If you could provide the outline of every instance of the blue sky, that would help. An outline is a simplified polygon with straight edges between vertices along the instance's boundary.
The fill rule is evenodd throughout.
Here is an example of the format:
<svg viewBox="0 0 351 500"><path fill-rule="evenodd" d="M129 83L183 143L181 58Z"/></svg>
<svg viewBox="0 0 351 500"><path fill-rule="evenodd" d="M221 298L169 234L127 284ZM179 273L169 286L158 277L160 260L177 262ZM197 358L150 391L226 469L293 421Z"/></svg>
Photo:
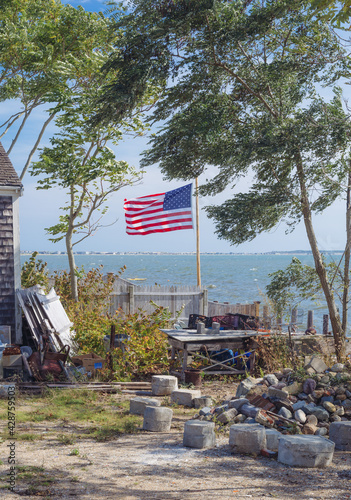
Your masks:
<svg viewBox="0 0 351 500"><path fill-rule="evenodd" d="M99 230L95 235L88 238L80 245L74 248L78 251L138 251L187 252L195 251L195 231L187 230L144 236L128 236L125 232L123 205L124 198L130 198L172 190L186 183L177 181L167 182L162 179L162 175L156 165L148 168L142 182L137 186L126 188L114 194L108 204L109 210L103 223L108 224L117 219L116 224ZM24 179L24 194L20 201L21 250L65 250L63 242L54 244L49 241L44 228L57 223L59 207L65 203L65 193L60 190L36 191L36 179L27 174ZM293 233L285 235L286 227L282 224L269 233L263 234L252 241L235 247L216 237L214 224L207 217L202 209L200 219L201 252L260 252L302 249L308 250L309 246L303 225L299 226ZM344 203L338 202L321 216L315 218L315 229L321 250L334 250L344 247ZM114 148L119 158L138 168L142 152L147 146L147 136L135 139L128 138ZM16 147L10 157L15 168L20 173L33 139L32 130L35 136L36 125L42 121L43 111L39 110L31 119L30 126L21 140L21 145ZM77 1L72 0L67 2L74 6L81 5L87 10L96 11L105 9L103 2L96 0ZM226 200L232 192L228 189L219 196L200 199L200 208L210 204L218 204ZM2 115L7 117L13 103L2 103ZM235 190L248 190L249 180L242 179ZM47 145L54 129L50 127L45 134L42 145ZM6 136L1 140L6 150L9 147L11 136ZM214 169L210 170L203 176L208 178L215 173Z"/></svg>

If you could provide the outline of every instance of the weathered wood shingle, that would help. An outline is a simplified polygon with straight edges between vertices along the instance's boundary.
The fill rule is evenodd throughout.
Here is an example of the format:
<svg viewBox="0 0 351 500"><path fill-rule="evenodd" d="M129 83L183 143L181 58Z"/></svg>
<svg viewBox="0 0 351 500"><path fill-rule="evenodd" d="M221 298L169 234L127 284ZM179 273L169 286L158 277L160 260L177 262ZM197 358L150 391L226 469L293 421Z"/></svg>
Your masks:
<svg viewBox="0 0 351 500"><path fill-rule="evenodd" d="M8 156L6 152L1 143L0 144L0 186L7 186L22 187L22 184Z"/></svg>

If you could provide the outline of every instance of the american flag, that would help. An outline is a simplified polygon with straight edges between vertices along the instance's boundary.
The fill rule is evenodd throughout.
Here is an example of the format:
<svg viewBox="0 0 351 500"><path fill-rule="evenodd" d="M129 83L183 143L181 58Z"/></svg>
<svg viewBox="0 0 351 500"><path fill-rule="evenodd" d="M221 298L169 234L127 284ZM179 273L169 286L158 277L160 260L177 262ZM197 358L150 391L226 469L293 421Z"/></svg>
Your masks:
<svg viewBox="0 0 351 500"><path fill-rule="evenodd" d="M190 184L171 191L125 200L124 206L127 229L126 230L127 234L134 235L146 235L151 233L166 232L185 229L193 229L192 214L192 184Z"/></svg>

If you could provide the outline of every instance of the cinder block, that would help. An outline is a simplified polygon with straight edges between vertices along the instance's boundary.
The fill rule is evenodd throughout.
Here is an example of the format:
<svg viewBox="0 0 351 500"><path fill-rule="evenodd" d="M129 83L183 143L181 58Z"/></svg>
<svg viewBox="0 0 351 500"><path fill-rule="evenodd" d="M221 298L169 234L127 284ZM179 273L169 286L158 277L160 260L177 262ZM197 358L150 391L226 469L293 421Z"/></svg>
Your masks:
<svg viewBox="0 0 351 500"><path fill-rule="evenodd" d="M152 394L155 396L159 396L170 395L173 391L178 389L178 381L177 377L164 375L153 375L152 378Z"/></svg>
<svg viewBox="0 0 351 500"><path fill-rule="evenodd" d="M230 427L229 445L234 453L259 454L262 449L267 448L266 443L266 428L258 424L244 424L236 424Z"/></svg>
<svg viewBox="0 0 351 500"><path fill-rule="evenodd" d="M273 451L278 451L279 443L279 441L282 435L280 432L274 429L270 429L266 428L266 439L267 449Z"/></svg>
<svg viewBox="0 0 351 500"><path fill-rule="evenodd" d="M192 407L193 407L193 402L194 398L198 398L201 397L201 390L181 389L180 390L176 390L171 393L171 401L174 403L185 406Z"/></svg>
<svg viewBox="0 0 351 500"><path fill-rule="evenodd" d="M212 422L194 420L190 420L184 424L183 445L184 446L201 449L204 448L213 448L216 444L216 438L214 430L214 423Z"/></svg>
<svg viewBox="0 0 351 500"><path fill-rule="evenodd" d="M335 443L335 448L339 450L351 451L351 421L341 421L339 422L331 422L329 429L329 439Z"/></svg>
<svg viewBox="0 0 351 500"><path fill-rule="evenodd" d="M315 467L324 467L329 466L332 462L335 447L335 443L323 437L308 435L294 435L292 436L282 435L279 441L278 456L278 461L290 466L314 468Z"/></svg>
<svg viewBox="0 0 351 500"><path fill-rule="evenodd" d="M163 407L146 406L144 412L144 416L143 429L148 431L155 432L166 432L170 431L173 412L171 409Z"/></svg>
<svg viewBox="0 0 351 500"><path fill-rule="evenodd" d="M161 401L155 399L139 397L137 397L130 400L130 412L131 414L140 415L144 415L144 411L146 406L150 406L159 407L161 406Z"/></svg>
<svg viewBox="0 0 351 500"><path fill-rule="evenodd" d="M193 399L193 404L196 409L207 407L211 407L212 403L212 398L209 396L200 396L202 397L197 397Z"/></svg>

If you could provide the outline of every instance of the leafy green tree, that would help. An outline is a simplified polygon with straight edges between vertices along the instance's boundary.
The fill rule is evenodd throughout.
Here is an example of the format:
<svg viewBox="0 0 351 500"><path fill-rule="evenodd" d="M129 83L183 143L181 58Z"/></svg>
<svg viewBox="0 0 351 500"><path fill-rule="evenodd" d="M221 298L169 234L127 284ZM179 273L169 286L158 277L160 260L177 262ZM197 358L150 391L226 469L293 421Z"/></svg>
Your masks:
<svg viewBox="0 0 351 500"><path fill-rule="evenodd" d="M350 128L339 89L335 89L335 97L327 102L317 96L316 85L327 85L331 87L345 69L346 58L337 38L320 19L310 18L307 2L279 0L272 1L178 0L133 0L134 11L115 26L125 30L125 43L110 61L110 66L118 70L118 79L107 90L96 118L100 122L129 113L141 98L148 83L164 84L164 93L153 112L153 121L163 123L159 133L152 138L150 150L145 155L143 166L158 162L166 178L190 179L204 173L209 165L217 166L218 173L200 186L200 193L215 196L229 186L235 186L238 179L249 174L254 179L248 192L238 193L221 205L207 207L207 214L215 220L218 235L234 244L239 244L275 227L280 221L285 221L290 231L302 219L313 254L316 271L328 305L338 360L345 357L344 333L325 266L318 245L312 221L313 214L321 212L346 191L340 192L340 184L349 178L348 149Z"/></svg>
<svg viewBox="0 0 351 500"><path fill-rule="evenodd" d="M338 27L345 25L345 23L349 23L351 15L351 1L349 0L340 1L336 0L311 0L312 11L312 15L316 15L325 20L330 22Z"/></svg>
<svg viewBox="0 0 351 500"><path fill-rule="evenodd" d="M60 126L60 133L51 139L51 147L46 147L41 151L39 161L34 163L30 174L36 176L41 175L38 181L38 189L47 189L58 187L67 190L68 199L58 223L48 228L47 232L52 235L51 241L58 242L64 238L69 262L71 281L71 292L74 300L78 301L78 288L77 284L78 274L75 263L73 247L95 232L101 225L101 220L107 209L106 202L109 196L123 187L137 182L140 178L140 174L126 162L117 160L115 155L108 145L111 142L116 144L121 137L121 132L119 128L111 125L107 127L88 128L87 123L91 110L91 94L82 93L80 106L76 106L76 100L71 109L58 118L57 122Z"/></svg>
<svg viewBox="0 0 351 500"><path fill-rule="evenodd" d="M0 13L0 101L4 102L11 99L13 104L8 116L3 118L0 128L0 139L11 131L13 138L7 153L11 153L26 127L31 126L30 118L36 109L41 109L43 118L19 178L23 178L48 126L63 109L75 90L83 85L92 68L96 51L109 51L109 44L108 19L99 14L87 12L81 7L75 8L70 5L64 5L58 0L11 0L2 6Z"/></svg>

